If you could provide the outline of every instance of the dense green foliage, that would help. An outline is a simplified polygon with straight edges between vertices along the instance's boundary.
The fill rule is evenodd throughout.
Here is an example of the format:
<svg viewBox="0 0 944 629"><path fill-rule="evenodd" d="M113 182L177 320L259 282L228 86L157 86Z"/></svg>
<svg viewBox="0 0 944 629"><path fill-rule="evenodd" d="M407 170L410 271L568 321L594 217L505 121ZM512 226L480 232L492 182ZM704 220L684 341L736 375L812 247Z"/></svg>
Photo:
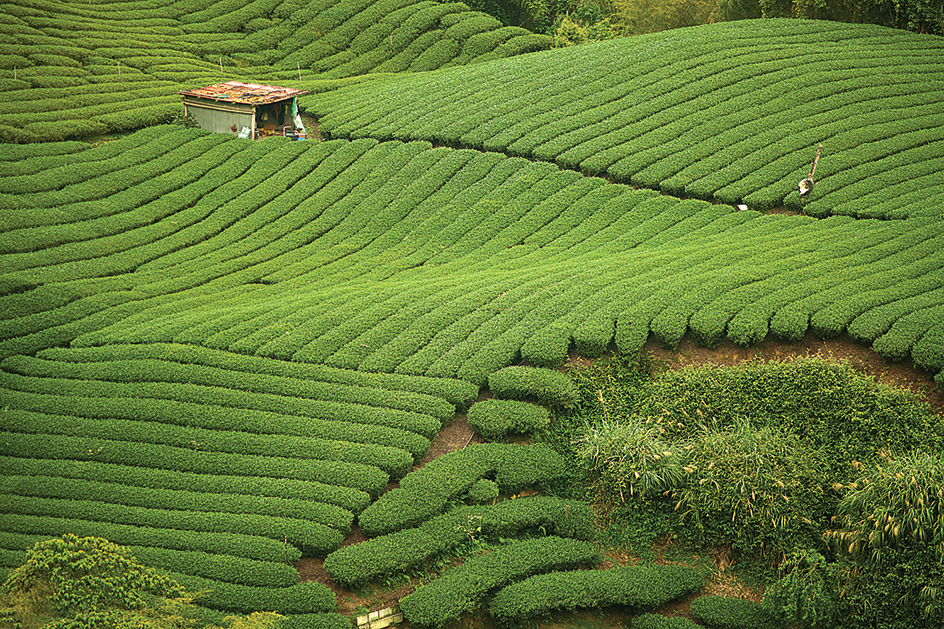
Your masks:
<svg viewBox="0 0 944 629"><path fill-rule="evenodd" d="M559 478L564 472L564 463L560 455L546 447L491 443L472 445L440 456L403 479L399 488L388 491L359 515L359 523L363 532L370 537L386 534L417 525L443 512L449 501L469 491L479 479L493 477L503 492L516 493L533 486L551 482Z"/></svg>
<svg viewBox="0 0 944 629"><path fill-rule="evenodd" d="M421 71L488 60L551 47L551 38L519 27L505 27L499 21L458 2L443 3L426 0L354 0L301 2L273 0L240 0L212 3L190 0L169 3L95 2L79 6L59 0L41 3L13 0L0 7L4 26L0 43L0 142L43 142L133 129L169 122L182 114L178 90L229 80L277 83L287 82L315 92L330 88L337 79L377 73Z"/></svg>
<svg viewBox="0 0 944 629"><path fill-rule="evenodd" d="M277 629L286 618L278 613L254 610L246 616L207 613L193 605L194 598L207 596L208 591L187 591L175 580L139 562L128 547L120 546L101 538L81 537L68 533L60 537L37 542L25 552L25 562L11 571L0 589L1 622L16 627L50 627L80 629L170 629L193 626L197 623L210 629L219 629L215 622L227 629ZM334 609L333 597L325 609Z"/></svg>
<svg viewBox="0 0 944 629"><path fill-rule="evenodd" d="M68 615L93 611L105 607L120 607L138 610L146 605L145 594L170 597L182 596L184 591L177 583L139 564L129 549L96 537L80 537L73 534L67 534L62 537L38 543L28 550L26 562L10 572L2 587L3 594L41 590L48 584L51 590L48 597L58 613Z"/></svg>
<svg viewBox="0 0 944 629"><path fill-rule="evenodd" d="M648 565L638 564L603 570L556 572L534 576L504 588L498 592L489 604L489 613L502 624L519 624L529 618L556 610L573 610L590 607L626 606L634 611L659 608L674 600L681 599L705 586L704 575L697 570L683 565Z"/></svg>
<svg viewBox="0 0 944 629"><path fill-rule="evenodd" d="M512 544L472 558L457 567L447 570L437 579L418 588L412 593L401 599L401 609L406 617L415 627L440 627L447 622L478 607L483 598L491 591L539 573L596 564L600 559L600 553L593 544L585 541L548 536Z"/></svg>
<svg viewBox="0 0 944 629"><path fill-rule="evenodd" d="M796 17L806 19L816 19L858 23L872 23L911 30L922 33L944 34L944 5L938 0L909 0L903 1L881 0L854 0L850 1L822 0L743 0L738 4L753 17L761 14L767 17ZM732 19L737 19L743 15L732 15Z"/></svg>
<svg viewBox="0 0 944 629"><path fill-rule="evenodd" d="M549 412L545 407L535 404L514 400L487 399L473 405L468 412L469 423L477 433L490 440L496 440L512 434L529 433L547 427L549 420Z"/></svg>
<svg viewBox="0 0 944 629"><path fill-rule="evenodd" d="M426 567L436 559L449 554L467 543L477 547L491 541L536 531L563 537L587 540L593 536L593 515L588 505L578 501L564 501L547 495L513 500L503 500L492 506L465 506L435 517L416 527L382 535L361 543L342 547L327 556L323 565L334 581L346 587L358 587L370 581L412 572Z"/></svg>
<svg viewBox="0 0 944 629"><path fill-rule="evenodd" d="M944 561L944 468L944 456L937 448L932 455L919 451L897 456L885 454L885 460L880 459L865 467L861 476L848 485L839 506L841 528L831 533L840 549L854 555L874 561L879 560L887 549L916 543L927 544L940 560Z"/></svg>
<svg viewBox="0 0 944 629"><path fill-rule="evenodd" d="M647 613L633 618L631 626L632 629L696 629L699 625L685 617L679 616L667 617L659 614Z"/></svg>
<svg viewBox="0 0 944 629"><path fill-rule="evenodd" d="M398 76L342 88L309 103L322 122L321 132L336 137L419 139L521 155L642 187L761 210L783 205L815 216L844 215L893 219L940 214L940 203L912 190L931 188L941 165L942 38L877 27L810 20L781 19L730 22L578 46L507 60L499 73L487 65L473 65L429 75ZM808 175L818 142L825 147L816 171L816 186L807 198L799 196L796 184Z"/></svg>
<svg viewBox="0 0 944 629"><path fill-rule="evenodd" d="M750 600L711 595L699 597L692 601L691 608L692 614L700 624L711 629L778 629L779 625L761 605Z"/></svg>
<svg viewBox="0 0 944 629"><path fill-rule="evenodd" d="M922 399L910 392L882 385L846 363L808 357L779 362L754 361L735 367L691 367L657 372L650 361L636 366L613 360L570 372L580 391L576 409L557 416L551 426L575 437L572 445L559 437L552 441L559 448L574 448L574 462L586 469L590 496L603 504L617 505L608 516L608 539L650 545L654 537L667 535L697 549L729 545L742 555L738 565L767 582L762 614L796 627L869 626L930 627L940 620L940 465L942 423ZM711 626L754 626L758 609L741 603L708 599L701 623ZM783 558L775 575L770 570L772 557ZM893 613L888 597L899 601Z"/></svg>

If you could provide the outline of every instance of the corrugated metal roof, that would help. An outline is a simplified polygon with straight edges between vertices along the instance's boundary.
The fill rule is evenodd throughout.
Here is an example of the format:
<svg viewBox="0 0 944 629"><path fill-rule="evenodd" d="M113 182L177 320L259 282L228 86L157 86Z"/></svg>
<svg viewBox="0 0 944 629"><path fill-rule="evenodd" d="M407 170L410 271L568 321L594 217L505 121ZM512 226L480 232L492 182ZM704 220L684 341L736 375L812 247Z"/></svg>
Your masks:
<svg viewBox="0 0 944 629"><path fill-rule="evenodd" d="M196 89L180 91L181 95L212 99L222 101L255 105L272 103L309 93L307 90L300 90L291 88L232 81Z"/></svg>

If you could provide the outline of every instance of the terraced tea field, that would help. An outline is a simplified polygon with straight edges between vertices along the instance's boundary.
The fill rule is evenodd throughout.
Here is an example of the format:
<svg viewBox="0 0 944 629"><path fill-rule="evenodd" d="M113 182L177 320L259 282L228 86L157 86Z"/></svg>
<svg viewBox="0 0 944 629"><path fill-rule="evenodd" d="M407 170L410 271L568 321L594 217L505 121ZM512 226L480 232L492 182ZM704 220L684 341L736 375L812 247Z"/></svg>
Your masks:
<svg viewBox="0 0 944 629"><path fill-rule="evenodd" d="M542 527L556 541L510 544L506 572L481 562L492 589L595 561L586 507L547 496L443 513L485 479L504 495L559 478L561 461L540 447L481 443L412 473L442 426L473 403L492 375L511 364L556 368L575 350L585 357L638 352L651 337L672 348L688 333L705 346L848 335L888 359L912 361L940 381L944 360L944 39L868 26L780 20L727 23L524 55L547 44L458 4L425 2L183 2L13 2L1 8L0 139L0 162L0 495L0 565L16 567L29 543L67 532L107 537L192 588L213 590L201 604L223 611L279 610L301 627L346 626L331 592L319 584L299 584L295 563L302 556L324 557L331 576L351 586L403 572L466 541L461 517L477 517L497 535ZM165 123L180 107L177 89L244 77L312 89L301 103L330 141L246 140ZM419 593L404 610L434 625L468 609L430 606ZM808 199L795 192L820 142L825 146ZM95 144L63 138L137 128L118 141ZM373 538L360 549L340 545L356 523ZM471 577L449 576L478 605L484 597ZM525 614L506 600L501 614Z"/></svg>

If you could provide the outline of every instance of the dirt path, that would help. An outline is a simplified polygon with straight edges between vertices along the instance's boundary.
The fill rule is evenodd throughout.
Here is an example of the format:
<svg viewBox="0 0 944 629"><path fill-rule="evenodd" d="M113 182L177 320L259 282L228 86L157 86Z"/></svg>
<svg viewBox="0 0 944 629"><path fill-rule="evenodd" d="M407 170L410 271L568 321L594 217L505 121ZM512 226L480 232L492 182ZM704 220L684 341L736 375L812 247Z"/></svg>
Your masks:
<svg viewBox="0 0 944 629"><path fill-rule="evenodd" d="M314 581L324 584L334 592L338 603L338 613L350 616L394 604L412 590L412 584L404 583L395 588L367 587L366 591L358 592L349 591L336 584L324 569L324 559L304 557L296 565L301 581ZM482 439L477 436L469 424L465 414L458 414L439 431L428 452L421 462L413 467L411 471L418 469L435 458L449 452L463 448L472 443L481 443ZM341 544L345 546L367 540L357 525ZM399 483L393 482L386 487L387 491L397 487ZM485 392L480 395L479 400L490 397L490 393ZM402 623L401 627L408 626Z"/></svg>

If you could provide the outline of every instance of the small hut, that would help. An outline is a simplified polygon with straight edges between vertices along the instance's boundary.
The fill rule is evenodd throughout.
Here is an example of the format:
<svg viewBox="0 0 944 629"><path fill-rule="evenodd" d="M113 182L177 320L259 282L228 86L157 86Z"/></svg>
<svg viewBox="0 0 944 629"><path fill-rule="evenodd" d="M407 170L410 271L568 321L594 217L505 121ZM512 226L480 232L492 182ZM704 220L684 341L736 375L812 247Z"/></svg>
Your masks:
<svg viewBox="0 0 944 629"><path fill-rule="evenodd" d="M257 138L272 135L282 135L295 139L303 139L307 136L298 112L296 98L309 92L290 88L231 81L196 89L179 91L183 98L185 116L192 116L201 128L218 133L232 133L245 138Z"/></svg>

